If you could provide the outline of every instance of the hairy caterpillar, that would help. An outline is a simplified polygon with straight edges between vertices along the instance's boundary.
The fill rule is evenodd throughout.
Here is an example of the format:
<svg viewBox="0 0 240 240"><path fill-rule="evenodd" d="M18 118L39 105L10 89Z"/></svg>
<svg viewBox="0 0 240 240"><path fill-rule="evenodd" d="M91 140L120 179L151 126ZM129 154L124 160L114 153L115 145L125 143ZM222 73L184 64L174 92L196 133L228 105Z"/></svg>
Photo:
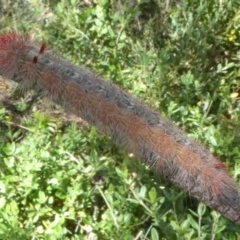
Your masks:
<svg viewBox="0 0 240 240"><path fill-rule="evenodd" d="M234 181L228 173L225 165L218 161L209 151L189 137L172 123L130 95L111 83L97 76L88 70L74 65L50 53L45 44L39 46L28 36L15 33L0 34L0 74L19 83L24 87L42 91L55 102L62 105L65 109L72 112L86 120L91 124L95 126L102 132L112 137L114 141L132 152L159 173L172 182L212 208L217 210L236 223L240 224L240 195Z"/></svg>

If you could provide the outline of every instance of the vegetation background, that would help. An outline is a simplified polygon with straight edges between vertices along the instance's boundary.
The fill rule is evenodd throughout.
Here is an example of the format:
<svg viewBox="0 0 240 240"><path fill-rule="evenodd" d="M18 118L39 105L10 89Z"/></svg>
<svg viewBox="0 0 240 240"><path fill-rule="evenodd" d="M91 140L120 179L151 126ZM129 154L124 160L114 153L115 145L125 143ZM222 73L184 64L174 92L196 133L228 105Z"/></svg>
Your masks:
<svg viewBox="0 0 240 240"><path fill-rule="evenodd" d="M239 149L240 137L240 69L240 0L82 0L0 0L0 32L15 31L32 34L38 42L46 42L53 52L66 58L78 65L86 66L127 90L169 118L196 139L202 143L225 162L235 179L240 180L240 153ZM1 107L0 112L0 239L20 240L33 239L87 239L91 240L126 239L153 239L194 239L229 240L240 239L240 227L173 186L162 178L148 169L130 153L125 153L107 137L100 134L81 119L63 113L59 107L49 103L34 93L21 94L10 82L2 81L0 88Z"/></svg>

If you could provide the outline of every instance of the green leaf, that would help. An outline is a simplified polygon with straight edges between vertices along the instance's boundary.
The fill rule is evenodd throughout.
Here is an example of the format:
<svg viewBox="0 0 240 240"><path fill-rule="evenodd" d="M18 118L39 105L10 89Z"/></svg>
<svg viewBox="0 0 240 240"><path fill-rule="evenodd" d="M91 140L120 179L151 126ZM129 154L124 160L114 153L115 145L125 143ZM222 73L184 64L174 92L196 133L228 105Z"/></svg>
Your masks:
<svg viewBox="0 0 240 240"><path fill-rule="evenodd" d="M197 230L199 229L199 226L197 222L193 219L191 215L187 216L189 217L190 223L193 228Z"/></svg>
<svg viewBox="0 0 240 240"><path fill-rule="evenodd" d="M198 208L198 210L197 211L199 216L202 217L206 211L206 205L202 203L199 203Z"/></svg>
<svg viewBox="0 0 240 240"><path fill-rule="evenodd" d="M5 206L6 202L6 201L5 197L0 197L0 209L1 209Z"/></svg>
<svg viewBox="0 0 240 240"><path fill-rule="evenodd" d="M159 236L157 230L153 227L151 230L151 240L159 240Z"/></svg>
<svg viewBox="0 0 240 240"><path fill-rule="evenodd" d="M4 153L8 156L14 155L14 154L16 150L16 146L14 142L12 143L8 143L4 146L2 150L3 150Z"/></svg>
<svg viewBox="0 0 240 240"><path fill-rule="evenodd" d="M46 202L47 200L47 196L44 195L46 194L42 191L39 191L38 194L39 197L38 202L42 204Z"/></svg>
<svg viewBox="0 0 240 240"><path fill-rule="evenodd" d="M154 203L156 202L157 194L156 189L152 187L148 194L151 202Z"/></svg>
<svg viewBox="0 0 240 240"><path fill-rule="evenodd" d="M1 223L0 224L0 234L6 234L7 235L8 231L9 233L8 228L5 224Z"/></svg>

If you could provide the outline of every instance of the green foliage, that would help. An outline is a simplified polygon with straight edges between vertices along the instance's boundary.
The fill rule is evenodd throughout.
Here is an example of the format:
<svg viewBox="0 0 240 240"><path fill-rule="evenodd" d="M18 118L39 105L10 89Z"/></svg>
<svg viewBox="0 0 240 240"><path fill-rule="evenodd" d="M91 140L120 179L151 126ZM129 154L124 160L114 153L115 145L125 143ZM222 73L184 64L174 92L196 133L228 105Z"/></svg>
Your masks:
<svg viewBox="0 0 240 240"><path fill-rule="evenodd" d="M85 66L94 70L145 101L164 115L170 118L195 138L202 142L225 162L237 180L240 174L239 131L239 56L240 4L238 0L224 1L185 0L177 1L143 0L120 1L101 0L103 1L51 0L12 1L2 0L0 4L0 26L3 31L16 30L33 34L37 40L47 42L54 51L77 64ZM191 198L151 172L129 153L124 153L107 138L96 132L96 128L82 127L82 123L71 123L60 118L47 115L38 102L30 113L26 111L28 101L23 99L21 103L16 104L16 112L4 108L0 109L0 161L1 166L0 191L0 239L195 239L239 239L240 228L211 209Z"/></svg>

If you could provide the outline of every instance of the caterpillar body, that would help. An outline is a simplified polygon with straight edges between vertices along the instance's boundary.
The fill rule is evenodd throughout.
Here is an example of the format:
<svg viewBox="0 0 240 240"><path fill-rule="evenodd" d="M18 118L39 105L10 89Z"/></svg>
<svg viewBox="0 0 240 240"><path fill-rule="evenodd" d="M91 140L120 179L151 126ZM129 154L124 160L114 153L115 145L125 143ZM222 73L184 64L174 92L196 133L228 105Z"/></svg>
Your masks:
<svg viewBox="0 0 240 240"><path fill-rule="evenodd" d="M45 95L71 112L81 117L96 127L102 132L108 135L116 142L136 155L157 172L173 183L217 211L240 225L240 194L234 181L227 171L226 166L217 159L204 147L189 137L175 125L155 111L115 85L98 76L90 71L62 59L51 54L45 44L37 45L29 36L11 32L0 35L0 74L4 77L14 80L26 88L43 91Z"/></svg>

